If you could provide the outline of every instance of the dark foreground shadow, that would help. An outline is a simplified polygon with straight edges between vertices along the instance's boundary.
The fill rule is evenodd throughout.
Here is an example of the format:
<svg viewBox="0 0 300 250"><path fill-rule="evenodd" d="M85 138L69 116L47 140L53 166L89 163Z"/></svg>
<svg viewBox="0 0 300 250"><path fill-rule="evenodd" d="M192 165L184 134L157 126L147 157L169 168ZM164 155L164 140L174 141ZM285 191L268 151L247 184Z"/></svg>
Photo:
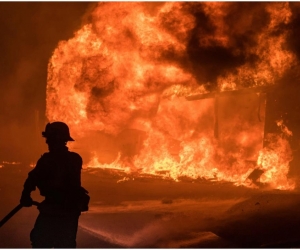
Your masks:
<svg viewBox="0 0 300 250"><path fill-rule="evenodd" d="M300 233L300 215L299 211L300 203L300 197L299 193L291 193L281 191L283 192L269 192L259 195L253 197L237 204L230 208L222 219L217 222L212 230L215 234L222 238L234 243L241 248L255 248L259 247L266 248L287 248L294 247L298 248L300 245L300 241L299 237Z"/></svg>

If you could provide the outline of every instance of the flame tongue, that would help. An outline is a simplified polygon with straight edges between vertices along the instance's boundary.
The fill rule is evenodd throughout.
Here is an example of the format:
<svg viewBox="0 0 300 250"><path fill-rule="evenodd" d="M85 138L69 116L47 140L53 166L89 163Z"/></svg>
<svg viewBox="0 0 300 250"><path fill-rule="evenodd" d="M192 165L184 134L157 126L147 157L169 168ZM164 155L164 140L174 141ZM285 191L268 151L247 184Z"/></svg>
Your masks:
<svg viewBox="0 0 300 250"><path fill-rule="evenodd" d="M232 99L220 99L223 109L215 110L216 104L213 99L189 102L182 97L192 94L207 93L211 88L220 91L237 89L248 86L271 85L293 63L294 57L289 51L282 49L287 33L279 28L289 22L291 14L287 3L242 4L228 3L104 3L98 4L91 14L90 22L77 31L72 39L60 42L49 63L47 93L47 116L50 121L62 120L68 123L74 136L83 141L89 139L85 145L90 157L89 167L110 167L142 173L161 174L177 180L182 176L232 181L240 185L255 168L261 168L265 171L261 181L265 183L272 183L272 178L267 174L286 176L290 157L284 163L277 161L273 171L262 155L286 157L274 151L261 150L263 123L255 122L257 104L246 112L246 102L232 104ZM243 107L234 118L225 120L226 113L242 103ZM275 188L291 188L286 179L278 177L274 184ZM213 128L217 117L221 118L219 140L215 140ZM248 164L258 159L258 166ZM250 103L256 103L257 97L253 96ZM127 139L125 131L130 131ZM279 144L283 147L287 147L284 143ZM274 29L279 30L275 35Z"/></svg>

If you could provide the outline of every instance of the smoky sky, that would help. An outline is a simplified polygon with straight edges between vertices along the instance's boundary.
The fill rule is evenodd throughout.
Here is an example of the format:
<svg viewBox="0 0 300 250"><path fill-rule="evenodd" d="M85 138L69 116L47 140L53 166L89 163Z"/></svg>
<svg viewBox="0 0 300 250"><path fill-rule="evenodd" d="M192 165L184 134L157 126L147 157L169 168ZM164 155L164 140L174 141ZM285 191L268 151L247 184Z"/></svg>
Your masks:
<svg viewBox="0 0 300 250"><path fill-rule="evenodd" d="M209 46L198 41L205 37L217 37L218 28L215 23L219 21L210 17L205 10L205 4L202 3L188 2L183 4L182 8L185 13L190 14L195 18L195 25L193 29L189 31L187 41L186 56L178 59L178 55L172 53L172 51L167 51L164 56L175 61L181 61L181 66L192 73L201 84L205 83L207 90L215 90L217 86L217 81L218 77L231 73L235 74L236 69L246 63L254 68L258 66L256 64L260 59L257 54L248 52L256 48L259 42L258 36L262 34L271 21L270 13L266 9L273 3L253 2L242 2L226 3L223 11L224 15L222 20L223 24L228 30L226 35L229 37L229 46L224 46L213 39L209 41ZM290 3L289 7L292 13L290 20L287 24L281 23L272 29L269 37L277 38L287 31L287 37L282 48L291 52L299 59L300 55L300 50L298 44L298 40L300 33L300 10L299 3ZM175 26L170 25L166 19L164 25L170 32L177 30ZM245 82L245 87L248 87Z"/></svg>
<svg viewBox="0 0 300 250"><path fill-rule="evenodd" d="M199 43L200 37L216 36L216 27L214 21L205 13L203 4L199 3L185 3L183 7L187 12L191 13L195 17L196 23L195 27L190 32L187 47L187 59L190 63L189 69L196 77L198 81L205 84L208 90L215 90L217 78L231 72L234 73L237 67L244 65L246 62L254 68L256 63L259 59L255 53L248 53L257 46L259 36L271 21L270 15L267 10L268 5L273 3L253 2L235 2L233 3L227 3L225 14L223 18L224 24L229 27L229 37L231 46L226 47L212 41L209 46ZM300 42L300 3L290 3L289 6L292 12L292 16L288 24L282 23L274 28L270 33L270 37L277 37L287 31L287 38L284 45L284 49L292 52L299 60L300 56L299 42ZM247 26L246 24L241 31L238 27L246 19L251 19Z"/></svg>
<svg viewBox="0 0 300 250"><path fill-rule="evenodd" d="M289 2L292 12L292 19L290 23L289 23L287 27L289 31L289 35L287 41L287 48L293 51L296 55L299 61L300 59L300 45L299 47L300 41L300 3L298 2L291 2L290 4Z"/></svg>
<svg viewBox="0 0 300 250"><path fill-rule="evenodd" d="M44 125L45 121L45 106L47 75L47 67L48 61L59 41L71 38L74 32L79 29L83 20L84 14L91 5L87 2L0 2L0 98L1 102L0 111L0 117L1 121L0 130L0 160L18 160L28 158L34 159L38 156L35 152L42 152L44 141L37 142L40 138L40 131Z"/></svg>
<svg viewBox="0 0 300 250"><path fill-rule="evenodd" d="M229 41L227 47L219 43L218 38L218 28L216 23L221 20L215 20L210 11L205 11L206 3L196 2L182 2L180 12L188 15L192 15L195 20L194 27L185 34L181 33L179 23L182 21L175 15L171 11L161 18L161 26L170 33L174 35L178 41L186 41L186 54L180 54L171 47L164 49L161 53L161 59L167 62L177 63L182 68L191 73L199 83L204 84L208 91L216 90L218 78L224 76L229 73L235 74L237 68L246 64L253 68L257 67L258 62L263 59L258 54L254 52L259 43L259 36L267 31L270 38L279 39L284 34L286 34L282 49L291 52L299 61L300 57L299 41L300 39L300 4L293 2L288 3L288 7L291 13L289 20L286 24L283 20L269 31L268 28L272 21L269 10L276 4L281 5L284 12L284 3L260 2L234 2L218 3L223 6L222 12L223 12L221 28L227 31L225 33ZM161 7L163 3L147 3L147 10L154 15L156 14L156 9ZM210 37L209 45L201 42L201 38ZM245 82L244 87L251 86Z"/></svg>

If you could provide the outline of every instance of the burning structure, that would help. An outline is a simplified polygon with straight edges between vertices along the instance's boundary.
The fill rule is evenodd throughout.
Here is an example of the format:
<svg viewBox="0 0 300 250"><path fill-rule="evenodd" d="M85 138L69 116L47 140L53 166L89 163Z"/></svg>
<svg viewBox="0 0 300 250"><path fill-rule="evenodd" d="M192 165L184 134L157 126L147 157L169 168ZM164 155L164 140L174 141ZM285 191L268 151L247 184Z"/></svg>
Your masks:
<svg viewBox="0 0 300 250"><path fill-rule="evenodd" d="M67 41L61 41L51 57L48 68L47 99L47 116L49 121L62 120L69 124L74 137L79 138L72 146L85 157L85 168L114 168L132 176L143 174L157 175L176 180L185 177L193 179L201 178L219 181L227 181L250 187L266 184L272 188L288 190L295 188L295 181L288 177L289 163L293 160L289 139L293 134L286 125L286 120L279 115L269 118L268 114L274 95L268 97L297 63L297 57L287 45L287 38L291 35L288 28L293 21L293 9L289 3L178 3L163 3L98 3L91 12L85 24ZM273 129L276 124L283 130L278 133Z"/></svg>
<svg viewBox="0 0 300 250"><path fill-rule="evenodd" d="M279 246L284 241L295 247L299 246L300 218L298 211L300 202L297 181L299 177L299 96L299 29L300 5L296 3L233 3L191 2L123 3L94 3L85 16L84 22L71 39L59 42L49 61L46 99L47 105L46 115L50 122L59 120L67 123L76 142L67 145L80 154L84 158L83 184L91 193L91 210L81 216L79 228L79 248L108 247L242 247ZM0 194L3 201L0 211L2 218L19 200L19 190L16 183L21 187L30 167L16 157L19 164L9 164L8 159L0 164L1 176ZM31 229L30 222L36 211L24 209L2 228L0 243L2 247L24 247ZM50 7L46 2L41 11L37 10L41 18L30 20L35 24L36 20L47 20L39 24L41 29L47 36L42 42L60 32L53 28L53 33L44 32L45 25L49 25L46 13L51 17L58 5ZM36 141L40 140L39 113L35 111ZM35 151L28 147L34 157L43 145L41 140ZM25 67L16 79L24 78ZM18 235L18 241L10 240L12 235ZM82 11L84 4L76 7ZM38 96L44 103L44 96ZM5 152L10 151L5 144Z"/></svg>

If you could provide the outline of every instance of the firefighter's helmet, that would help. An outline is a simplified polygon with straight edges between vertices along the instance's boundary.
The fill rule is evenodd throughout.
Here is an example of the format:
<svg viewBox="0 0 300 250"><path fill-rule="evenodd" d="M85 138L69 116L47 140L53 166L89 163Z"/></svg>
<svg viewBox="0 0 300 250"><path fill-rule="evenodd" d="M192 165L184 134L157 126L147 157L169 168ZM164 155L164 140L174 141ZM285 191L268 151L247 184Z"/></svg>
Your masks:
<svg viewBox="0 0 300 250"><path fill-rule="evenodd" d="M60 122L51 122L53 123L48 123L45 128L45 130L46 131L42 132L42 136L48 138L58 137L64 140L65 141L74 141L74 140L70 135L69 128L66 123Z"/></svg>

